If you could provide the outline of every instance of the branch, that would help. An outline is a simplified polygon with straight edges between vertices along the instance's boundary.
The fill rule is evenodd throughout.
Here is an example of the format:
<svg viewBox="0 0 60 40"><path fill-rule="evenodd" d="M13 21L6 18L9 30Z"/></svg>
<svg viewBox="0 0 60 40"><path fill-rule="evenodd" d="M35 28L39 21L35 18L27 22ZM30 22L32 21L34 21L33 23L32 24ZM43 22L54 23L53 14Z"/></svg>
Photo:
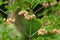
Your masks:
<svg viewBox="0 0 60 40"><path fill-rule="evenodd" d="M22 31L23 33L24 31L24 33L28 38L29 36L24 30L20 24L19 24L17 20L17 23L20 27Z"/></svg>
<svg viewBox="0 0 60 40"><path fill-rule="evenodd" d="M0 11L5 12L3 13L7 14L4 10L0 9Z"/></svg>
<svg viewBox="0 0 60 40"><path fill-rule="evenodd" d="M22 31L23 33L24 31L24 33L28 38L29 36L22 27L20 23L17 21L16 23L19 25ZM13 17L15 18L19 15L18 14Z"/></svg>
<svg viewBox="0 0 60 40"><path fill-rule="evenodd" d="M21 29L28 38L30 36L27 34L19 23L18 21L16 22L20 27ZM18 15L15 16L15 17L16 18Z"/></svg>
<svg viewBox="0 0 60 40"><path fill-rule="evenodd" d="M31 31L31 20L30 22L30 31L29 40L32 40Z"/></svg>
<svg viewBox="0 0 60 40"><path fill-rule="evenodd" d="M32 37L39 31L37 30L36 32L32 34Z"/></svg>
<svg viewBox="0 0 60 40"><path fill-rule="evenodd" d="M43 6L36 11L33 13L36 13L43 8Z"/></svg>
<svg viewBox="0 0 60 40"><path fill-rule="evenodd" d="M31 20L30 22L30 36L31 34Z"/></svg>

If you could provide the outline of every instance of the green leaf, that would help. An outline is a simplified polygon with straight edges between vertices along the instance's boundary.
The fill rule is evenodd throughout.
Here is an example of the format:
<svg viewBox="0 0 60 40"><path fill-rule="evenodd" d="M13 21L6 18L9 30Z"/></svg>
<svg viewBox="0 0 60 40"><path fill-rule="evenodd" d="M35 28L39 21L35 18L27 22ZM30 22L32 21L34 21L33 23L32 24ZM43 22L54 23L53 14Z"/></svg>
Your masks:
<svg viewBox="0 0 60 40"><path fill-rule="evenodd" d="M9 1L4 1L3 4L7 4L8 2Z"/></svg>
<svg viewBox="0 0 60 40"><path fill-rule="evenodd" d="M7 6L4 7L8 9L7 12L13 12L13 10L12 6L5 5Z"/></svg>
<svg viewBox="0 0 60 40"><path fill-rule="evenodd" d="M54 2L54 0L45 0L48 2Z"/></svg>
<svg viewBox="0 0 60 40"><path fill-rule="evenodd" d="M12 4L12 8L14 12L19 8L21 7L18 5L18 2L15 2L13 6Z"/></svg>
<svg viewBox="0 0 60 40"><path fill-rule="evenodd" d="M2 5L2 1L4 0L0 0L0 5Z"/></svg>

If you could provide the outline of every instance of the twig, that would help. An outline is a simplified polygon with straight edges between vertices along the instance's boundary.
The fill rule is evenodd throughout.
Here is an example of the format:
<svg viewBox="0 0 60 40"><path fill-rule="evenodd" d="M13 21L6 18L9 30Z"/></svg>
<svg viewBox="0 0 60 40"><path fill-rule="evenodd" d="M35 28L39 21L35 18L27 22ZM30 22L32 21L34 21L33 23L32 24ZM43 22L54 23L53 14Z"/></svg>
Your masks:
<svg viewBox="0 0 60 40"><path fill-rule="evenodd" d="M36 13L43 8L43 6L36 11L33 13Z"/></svg>
<svg viewBox="0 0 60 40"><path fill-rule="evenodd" d="M0 11L5 12L3 13L7 14L4 10L0 9Z"/></svg>
<svg viewBox="0 0 60 40"><path fill-rule="evenodd" d="M32 30L31 27L31 20L30 22L30 31L29 40L32 40L31 31Z"/></svg>
<svg viewBox="0 0 60 40"><path fill-rule="evenodd" d="M29 36L24 30L20 24L19 24L17 20L17 23L20 27L21 29L28 38Z"/></svg>
<svg viewBox="0 0 60 40"><path fill-rule="evenodd" d="M30 36L31 34L31 20L30 22Z"/></svg>
<svg viewBox="0 0 60 40"><path fill-rule="evenodd" d="M20 25L18 21L16 22L20 27L21 29L28 38L29 36L24 30L21 25L21 23ZM15 16L15 17L16 18L18 15Z"/></svg>
<svg viewBox="0 0 60 40"><path fill-rule="evenodd" d="M36 32L32 34L32 37L39 31L37 30Z"/></svg>

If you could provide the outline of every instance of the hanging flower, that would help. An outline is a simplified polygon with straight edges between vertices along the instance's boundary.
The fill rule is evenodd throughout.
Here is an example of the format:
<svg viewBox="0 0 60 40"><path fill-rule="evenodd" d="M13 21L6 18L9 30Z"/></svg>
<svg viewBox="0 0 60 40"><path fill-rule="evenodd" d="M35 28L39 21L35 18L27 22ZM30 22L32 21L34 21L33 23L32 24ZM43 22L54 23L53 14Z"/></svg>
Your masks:
<svg viewBox="0 0 60 40"><path fill-rule="evenodd" d="M43 35L47 33L48 32L44 29L39 29L38 31L38 35Z"/></svg>

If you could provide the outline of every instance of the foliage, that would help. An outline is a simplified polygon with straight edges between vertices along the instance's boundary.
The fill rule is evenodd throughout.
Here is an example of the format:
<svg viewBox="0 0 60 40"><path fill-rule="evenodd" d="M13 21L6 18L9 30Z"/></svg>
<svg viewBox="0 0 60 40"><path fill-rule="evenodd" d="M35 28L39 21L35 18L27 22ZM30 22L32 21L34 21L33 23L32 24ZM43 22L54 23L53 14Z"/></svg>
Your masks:
<svg viewBox="0 0 60 40"><path fill-rule="evenodd" d="M49 8L45 8L44 11L41 12L41 13L37 13L38 15L36 16L36 18L33 19L33 20L25 20L23 15L22 15L22 18L20 17L22 19L20 20L24 32L23 33L25 34L26 37L25 38L29 38L27 40L32 39L32 40L60 40L60 34L54 34L54 33L52 33L53 29L55 29L55 28L57 29L60 30L60 12L59 12L60 11L60 2L58 2L58 4L54 6L51 6L50 4ZM51 3L54 2L55 0L17 0L12 6L9 6L7 5L4 7L7 8L7 10L6 13L9 13L9 12L15 12L16 10L21 9L19 11L21 10L22 11L22 10L25 10L28 11L29 15L34 14L35 12L33 12L33 10L38 4L42 4L46 2L47 3L47 2L50 2ZM3 35L4 38L4 40L8 40L9 39L9 40L19 40L16 38L15 39L12 39L10 38L9 33L10 33L9 27L8 29L4 27L4 30L3 29L1 31L4 31L0 34ZM38 30L43 28L47 30L48 33L43 35L38 35L38 32L37 32ZM2 2L2 0L0 0L0 5L8 3L7 1ZM3 18L2 17L0 17L0 23L4 23ZM39 16L43 15L43 18L41 19L40 18L37 18ZM21 16L20 14L19 16ZM56 13L56 12L58 12ZM18 15L18 13L17 14ZM49 13L47 14L47 13ZM16 17L16 15L15 16ZM29 11L28 10L29 10ZM35 14L36 15L36 14ZM49 15L48 14L49 14ZM5 25L4 25L5 26ZM24 27L24 28L23 28ZM8 37L8 38L7 38ZM26 40L26 39L25 40Z"/></svg>
<svg viewBox="0 0 60 40"><path fill-rule="evenodd" d="M15 38L13 38L11 36L11 34L13 30L12 28L6 27L8 26L4 23L5 24L0 24L0 40L18 40L18 37L17 34Z"/></svg>
<svg viewBox="0 0 60 40"><path fill-rule="evenodd" d="M9 1L4 1L3 3L3 0L0 0L0 6L3 4L7 4L8 2Z"/></svg>

